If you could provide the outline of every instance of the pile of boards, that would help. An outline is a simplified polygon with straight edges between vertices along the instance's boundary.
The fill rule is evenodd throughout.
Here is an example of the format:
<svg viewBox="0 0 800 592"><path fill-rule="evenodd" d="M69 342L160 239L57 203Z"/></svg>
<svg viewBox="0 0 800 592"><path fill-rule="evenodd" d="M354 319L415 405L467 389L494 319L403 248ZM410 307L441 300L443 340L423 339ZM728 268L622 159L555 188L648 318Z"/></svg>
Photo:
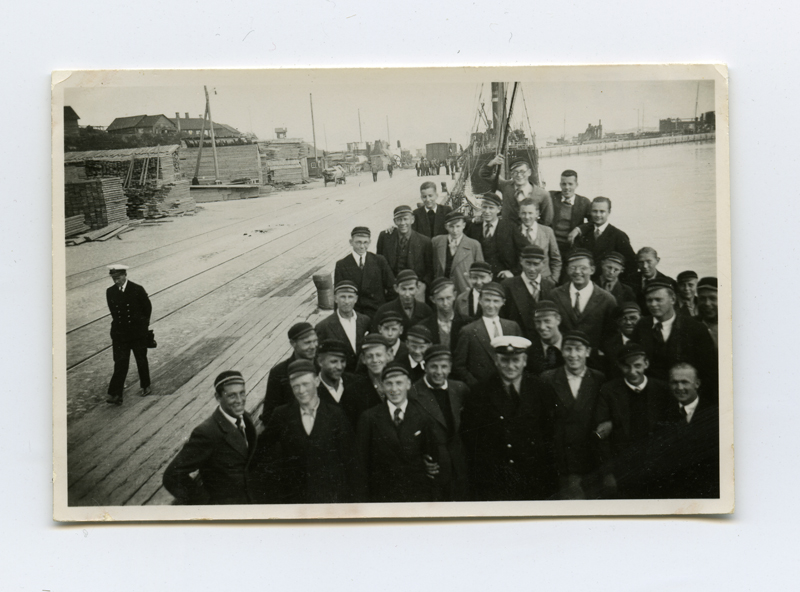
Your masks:
<svg viewBox="0 0 800 592"><path fill-rule="evenodd" d="M157 185L153 182L140 187L131 187L124 190L127 197L127 214L130 219L154 218L194 213L196 206L195 199L190 195L189 181L184 180L166 184Z"/></svg>
<svg viewBox="0 0 800 592"><path fill-rule="evenodd" d="M270 173L270 179L271 183L278 184L288 183L297 184L303 183L304 179L304 173L301 161L279 160L267 160L266 164Z"/></svg>
<svg viewBox="0 0 800 592"><path fill-rule="evenodd" d="M134 230L133 225L139 223L138 221L133 223L114 223L102 228L86 232L73 235L68 235L65 242L66 246L73 246L81 244L85 242L98 241L105 241L129 231Z"/></svg>
<svg viewBox="0 0 800 592"><path fill-rule="evenodd" d="M65 217L70 218L82 216L84 221L92 229L100 229L115 223L128 222L127 207L127 198L124 192L119 178L108 178L90 179L65 184Z"/></svg>
<svg viewBox="0 0 800 592"><path fill-rule="evenodd" d="M69 237L86 232L91 229L85 222L85 218L83 214L77 215L65 218L65 237Z"/></svg>

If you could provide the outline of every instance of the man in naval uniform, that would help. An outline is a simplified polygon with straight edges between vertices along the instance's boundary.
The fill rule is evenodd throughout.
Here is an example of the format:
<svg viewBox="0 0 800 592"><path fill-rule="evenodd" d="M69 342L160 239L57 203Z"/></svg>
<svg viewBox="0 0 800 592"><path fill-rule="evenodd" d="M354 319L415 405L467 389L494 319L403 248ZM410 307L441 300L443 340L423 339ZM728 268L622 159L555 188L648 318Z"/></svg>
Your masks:
<svg viewBox="0 0 800 592"><path fill-rule="evenodd" d="M148 295L143 287L127 279L128 265L115 264L108 267L114 284L106 290L106 299L112 319L111 331L114 371L108 389L107 403L121 405L123 401L123 392L128 371L131 351L133 352L139 375L142 397L152 394L147 356L147 349L149 337L148 332L152 308Z"/></svg>

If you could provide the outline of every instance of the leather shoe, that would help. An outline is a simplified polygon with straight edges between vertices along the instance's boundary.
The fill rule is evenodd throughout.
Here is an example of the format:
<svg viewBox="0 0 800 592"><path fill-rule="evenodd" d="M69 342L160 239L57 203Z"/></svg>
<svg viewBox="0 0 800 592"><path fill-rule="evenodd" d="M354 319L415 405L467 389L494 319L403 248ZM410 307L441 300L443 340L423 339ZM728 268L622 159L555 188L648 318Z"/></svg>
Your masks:
<svg viewBox="0 0 800 592"><path fill-rule="evenodd" d="M149 385L148 387L142 389L140 395L140 396L144 397L148 396L152 394L152 389Z"/></svg>
<svg viewBox="0 0 800 592"><path fill-rule="evenodd" d="M105 400L109 404L114 404L119 406L122 405L123 399L122 395L118 395L116 396L110 396Z"/></svg>

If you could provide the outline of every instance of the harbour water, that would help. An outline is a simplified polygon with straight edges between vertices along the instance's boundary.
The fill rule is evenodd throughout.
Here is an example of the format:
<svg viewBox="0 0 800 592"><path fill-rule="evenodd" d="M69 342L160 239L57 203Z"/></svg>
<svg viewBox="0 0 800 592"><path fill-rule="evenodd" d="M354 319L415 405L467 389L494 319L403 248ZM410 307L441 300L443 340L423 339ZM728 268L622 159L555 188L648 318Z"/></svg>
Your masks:
<svg viewBox="0 0 800 592"><path fill-rule="evenodd" d="M672 277L684 270L693 269L701 276L716 275L716 173L714 142L671 144L670 145L541 159L539 165L541 177L548 190L559 191L560 172L573 168L579 175L578 193L587 197L606 196L612 200L611 223L629 234L634 251L646 245L654 247L662 260L658 269Z"/></svg>

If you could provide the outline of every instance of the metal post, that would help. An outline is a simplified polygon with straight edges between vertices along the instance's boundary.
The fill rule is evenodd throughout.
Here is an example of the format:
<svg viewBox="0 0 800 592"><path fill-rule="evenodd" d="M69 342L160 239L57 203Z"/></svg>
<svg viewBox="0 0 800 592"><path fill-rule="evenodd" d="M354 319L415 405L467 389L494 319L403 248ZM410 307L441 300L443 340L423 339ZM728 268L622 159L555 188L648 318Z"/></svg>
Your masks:
<svg viewBox="0 0 800 592"><path fill-rule="evenodd" d="M310 98L310 103L312 126L312 131L314 150L314 155L315 161L317 165L317 169L319 169L319 161L317 155L316 140L314 119L313 104L313 100L311 92L309 96Z"/></svg>

